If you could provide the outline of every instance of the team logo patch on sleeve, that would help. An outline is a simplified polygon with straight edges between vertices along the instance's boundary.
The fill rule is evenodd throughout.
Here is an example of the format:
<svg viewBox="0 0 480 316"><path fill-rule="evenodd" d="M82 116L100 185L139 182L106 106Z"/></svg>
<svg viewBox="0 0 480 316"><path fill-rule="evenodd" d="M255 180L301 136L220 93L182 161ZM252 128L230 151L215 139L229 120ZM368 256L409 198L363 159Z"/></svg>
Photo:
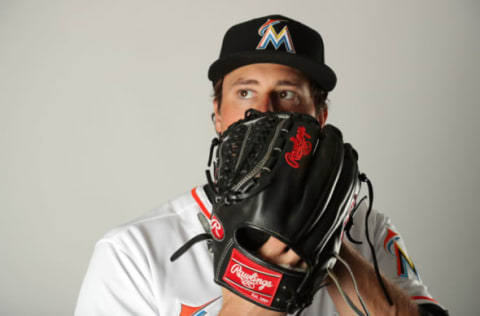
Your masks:
<svg viewBox="0 0 480 316"><path fill-rule="evenodd" d="M259 303L270 307L283 275L282 274L266 268L252 261L234 248L225 273L222 279L241 293Z"/></svg>
<svg viewBox="0 0 480 316"><path fill-rule="evenodd" d="M409 276L408 270L412 271L417 279L419 278L417 271L412 261L406 254L404 250L400 247L399 243L400 237L397 233L392 230L388 228L387 231L387 235L384 241L384 247L387 252L396 257L397 261L397 275L400 277L408 278Z"/></svg>

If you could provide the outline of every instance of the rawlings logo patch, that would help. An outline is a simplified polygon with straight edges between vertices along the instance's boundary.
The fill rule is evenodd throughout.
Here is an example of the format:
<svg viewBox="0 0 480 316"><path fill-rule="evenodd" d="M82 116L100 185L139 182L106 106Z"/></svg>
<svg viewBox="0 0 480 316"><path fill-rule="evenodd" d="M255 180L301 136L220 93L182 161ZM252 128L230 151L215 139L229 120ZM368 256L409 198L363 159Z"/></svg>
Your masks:
<svg viewBox="0 0 480 316"><path fill-rule="evenodd" d="M211 232L214 238L220 241L223 240L224 236L224 231L223 227L220 222L216 217L217 216L213 216L211 223Z"/></svg>
<svg viewBox="0 0 480 316"><path fill-rule="evenodd" d="M282 22L287 22L283 20L276 20L268 19L259 29L258 33L262 38L258 44L256 49L265 50L270 42L277 51L283 43L285 48L288 53L296 53L293 43L292 39L287 26L284 26L281 31L277 33L273 26Z"/></svg>
<svg viewBox="0 0 480 316"><path fill-rule="evenodd" d="M261 266L252 261L235 249L233 249L232 254L225 273L222 279L229 284L239 292L259 303L270 307L283 275L279 273Z"/></svg>
<svg viewBox="0 0 480 316"><path fill-rule="evenodd" d="M290 137L290 139L294 145L292 151L285 154L285 160L290 166L294 168L298 168L299 166L298 162L304 155L308 155L312 149L312 143L308 141L304 138L310 139L311 137L306 131L305 127L302 126L297 128L297 135L294 137Z"/></svg>

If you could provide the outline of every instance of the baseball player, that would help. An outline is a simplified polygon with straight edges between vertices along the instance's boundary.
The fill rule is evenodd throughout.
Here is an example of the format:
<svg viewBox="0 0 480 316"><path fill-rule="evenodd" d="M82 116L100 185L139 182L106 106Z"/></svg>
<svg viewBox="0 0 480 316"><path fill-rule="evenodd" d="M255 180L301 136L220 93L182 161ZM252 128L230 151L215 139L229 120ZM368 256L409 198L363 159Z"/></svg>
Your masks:
<svg viewBox="0 0 480 316"><path fill-rule="evenodd" d="M357 201L357 191L349 191L354 203L343 216L338 231L338 251L328 269L311 267L320 263L304 256L300 246L291 244L278 232L273 231L250 253L237 249L218 249L219 241L228 241L229 247L237 242L238 236L229 240L228 222L233 213L221 213L232 204L221 198L216 188L223 179L217 173L208 185L196 187L145 215L110 231L97 243L80 292L75 312L75 316L124 315L173 315L177 316L210 315L283 315L297 313L309 315L448 315L447 311L430 295L408 253L400 235L387 216L371 208L372 197ZM229 144L236 128L242 131L241 122L253 125L262 120L286 125L277 129L287 131L287 124L294 126L301 120L319 125L317 144L309 129L295 128L291 138L286 138L285 147L291 142L293 147L286 150L284 165L292 170L301 167L307 155L318 155L326 146L323 140L329 138L326 125L328 114L327 95L336 85L335 73L324 63L324 44L318 32L288 17L273 15L247 21L231 27L225 35L219 58L210 67L208 75L214 86L214 121L220 144ZM286 293L293 293L284 305L275 305L282 287L273 288L278 272L283 281L289 278L285 271L304 276L304 271L321 271L329 275L320 280L322 284L302 297L298 288L283 287ZM260 212L274 203L272 198L258 202L259 197L268 195L246 190L245 200L256 198L256 204L246 204ZM308 192L308 184L305 188L278 193L288 200L293 192ZM356 157L352 148L350 157ZM281 178L275 184L287 181ZM215 242L203 242L204 238Z"/></svg>

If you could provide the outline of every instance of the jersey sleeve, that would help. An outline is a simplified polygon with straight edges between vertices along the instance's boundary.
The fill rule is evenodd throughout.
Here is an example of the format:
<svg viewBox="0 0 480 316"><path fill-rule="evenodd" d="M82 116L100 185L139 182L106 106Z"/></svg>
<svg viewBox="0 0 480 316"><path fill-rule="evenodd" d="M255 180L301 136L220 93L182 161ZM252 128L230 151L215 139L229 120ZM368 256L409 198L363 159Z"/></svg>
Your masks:
<svg viewBox="0 0 480 316"><path fill-rule="evenodd" d="M403 239L396 228L391 221L386 215L376 212L374 222L371 224L375 225L374 236L375 249L379 267L384 274L394 283L408 293L413 301L420 305L425 304L433 304L443 310L445 310L430 294L426 286L422 281L418 270L413 261L409 256Z"/></svg>
<svg viewBox="0 0 480 316"><path fill-rule="evenodd" d="M152 315L158 315L153 293L149 280L146 269L139 264L138 260L132 260L132 257L113 242L108 240L100 240L96 245L85 277L79 295L75 312L75 316L89 316L114 315L118 316L137 315L149 316Z"/></svg>

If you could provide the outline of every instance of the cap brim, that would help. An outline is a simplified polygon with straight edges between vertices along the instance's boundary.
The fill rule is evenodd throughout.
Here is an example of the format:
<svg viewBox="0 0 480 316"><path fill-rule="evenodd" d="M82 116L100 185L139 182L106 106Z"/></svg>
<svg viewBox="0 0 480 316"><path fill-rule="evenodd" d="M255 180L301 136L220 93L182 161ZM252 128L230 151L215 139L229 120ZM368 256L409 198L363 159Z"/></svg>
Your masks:
<svg viewBox="0 0 480 316"><path fill-rule="evenodd" d="M332 91L336 84L336 76L332 69L326 65L322 65L309 59L299 55L276 51L257 50L257 51L240 52L228 55L227 57L221 58L214 62L210 67L208 73L208 78L214 83L227 74L235 69L246 65L258 63L274 63L289 66L299 70L312 80L316 82L320 87L327 91Z"/></svg>

